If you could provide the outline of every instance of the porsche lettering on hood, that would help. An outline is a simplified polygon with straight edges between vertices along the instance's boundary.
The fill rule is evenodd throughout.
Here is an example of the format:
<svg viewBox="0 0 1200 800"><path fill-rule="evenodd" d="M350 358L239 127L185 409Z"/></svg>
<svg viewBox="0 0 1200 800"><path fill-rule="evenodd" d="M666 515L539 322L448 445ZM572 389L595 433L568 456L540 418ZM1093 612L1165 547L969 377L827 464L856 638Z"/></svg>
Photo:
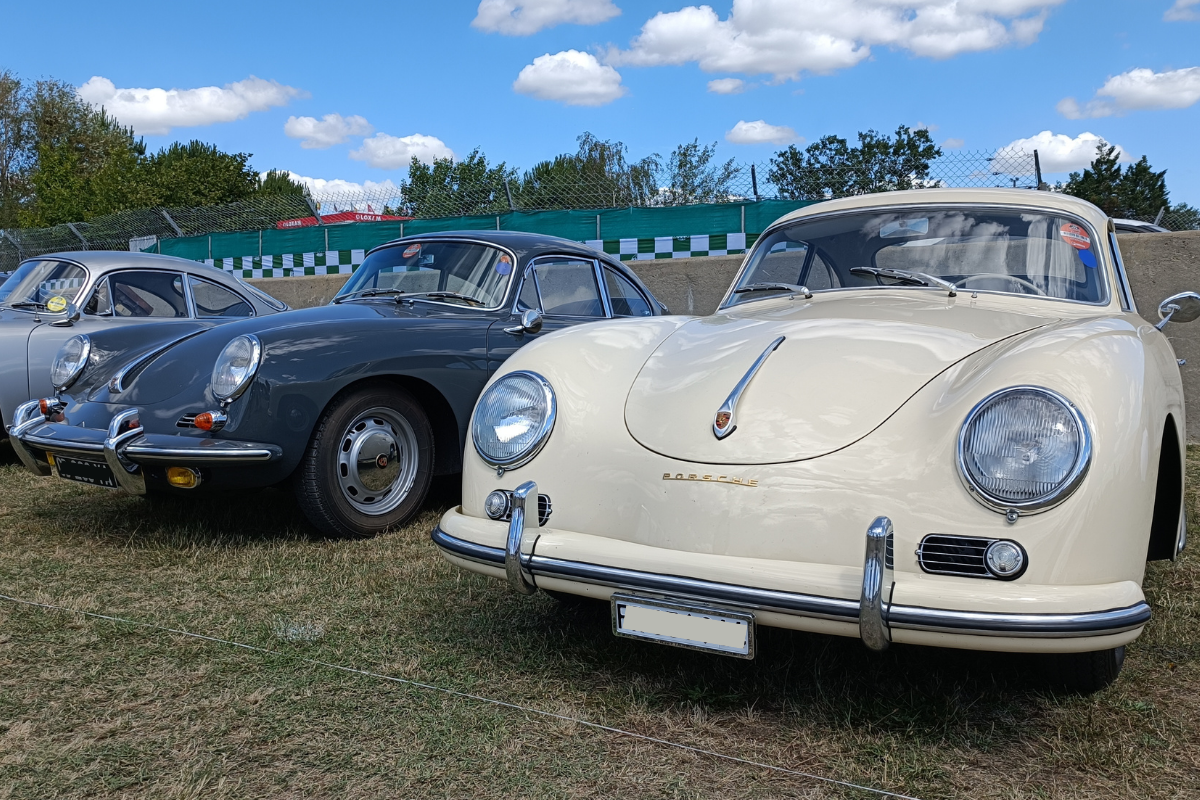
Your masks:
<svg viewBox="0 0 1200 800"><path fill-rule="evenodd" d="M630 390L625 409L626 424L631 435L645 448L673 458L711 464L767 464L814 458L843 448L874 430L931 379L960 360L996 342L1052 321L1043 317L970 307L968 298L947 299L945 295L922 292L917 296L823 298L815 303L788 303L772 314L759 307L753 315L728 314L694 320L679 328L646 361ZM758 356L780 335L786 338L753 377L738 402L736 432L720 440L713 435L714 416Z"/></svg>

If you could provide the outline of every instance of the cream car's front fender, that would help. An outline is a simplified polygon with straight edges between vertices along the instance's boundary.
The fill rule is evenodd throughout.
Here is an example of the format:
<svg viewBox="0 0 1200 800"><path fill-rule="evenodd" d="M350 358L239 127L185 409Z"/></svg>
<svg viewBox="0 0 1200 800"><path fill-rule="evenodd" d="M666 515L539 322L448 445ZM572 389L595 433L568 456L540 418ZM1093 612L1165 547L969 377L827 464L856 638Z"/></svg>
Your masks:
<svg viewBox="0 0 1200 800"><path fill-rule="evenodd" d="M559 414L549 442L533 462L500 477L468 446L464 467L463 512L484 522L483 500L489 492L531 480L554 502L550 529L691 554L813 565L832 594L844 594L861 576L864 530L875 516L886 515L894 522L898 602L906 586L920 592L939 585L964 585L1019 600L1024 588L1142 582L1164 422L1170 414L1183 431L1182 392L1169 346L1158 332L1129 316L1095 318L1054 325L984 349L935 377L870 434L839 451L807 461L738 467L677 461L646 450L630 437L624 423L625 395L649 353L682 321L671 318L595 324L549 337L517 352L500 373L523 369L540 372L555 388ZM1094 439L1089 473L1073 496L1049 511L1020 517L1014 525L973 498L960 478L954 455L960 427L969 410L992 391L1019 384L1041 385L1061 393L1080 408ZM1014 539L1027 549L1030 567L1015 583L925 574L913 554L922 538L931 533Z"/></svg>

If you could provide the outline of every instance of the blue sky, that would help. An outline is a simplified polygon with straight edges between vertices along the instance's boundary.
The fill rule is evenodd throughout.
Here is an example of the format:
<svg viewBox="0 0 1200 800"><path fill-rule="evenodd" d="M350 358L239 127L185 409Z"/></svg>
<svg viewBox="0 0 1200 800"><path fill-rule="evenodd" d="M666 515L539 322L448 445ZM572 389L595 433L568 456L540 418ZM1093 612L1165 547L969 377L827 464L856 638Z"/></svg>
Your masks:
<svg viewBox="0 0 1200 800"><path fill-rule="evenodd" d="M227 150L250 152L257 169L282 168L307 177L360 183L402 180L406 155L467 154L473 147L519 168L572 149L581 130L626 142L634 158L694 139L718 143L721 157L763 162L786 141L924 123L940 144L990 151L1047 131L1061 138L1040 142L1044 161L1074 167L1092 147L1080 134L1098 134L1167 173L1173 201L1200 204L1200 1L1180 0L726 0L701 9L680 0L501 0L427 3L364 1L353 4L290 2L159 4L149 14L82 2L8 4L5 27L30 34L7 39L0 65L28 79L51 76L85 87L82 93L143 133L153 149L177 139L203 138ZM126 89L185 90L175 95L138 94Z"/></svg>

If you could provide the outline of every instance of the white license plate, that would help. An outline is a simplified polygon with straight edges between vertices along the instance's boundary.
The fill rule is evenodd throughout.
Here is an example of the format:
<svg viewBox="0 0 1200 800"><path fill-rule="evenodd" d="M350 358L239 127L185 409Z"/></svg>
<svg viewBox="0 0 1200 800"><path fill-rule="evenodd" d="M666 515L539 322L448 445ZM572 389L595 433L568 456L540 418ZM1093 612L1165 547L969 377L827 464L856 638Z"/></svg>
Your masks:
<svg viewBox="0 0 1200 800"><path fill-rule="evenodd" d="M613 594L612 599L613 629L616 636L633 638L749 659L754 657L754 621L753 614L679 602L659 600L631 595Z"/></svg>

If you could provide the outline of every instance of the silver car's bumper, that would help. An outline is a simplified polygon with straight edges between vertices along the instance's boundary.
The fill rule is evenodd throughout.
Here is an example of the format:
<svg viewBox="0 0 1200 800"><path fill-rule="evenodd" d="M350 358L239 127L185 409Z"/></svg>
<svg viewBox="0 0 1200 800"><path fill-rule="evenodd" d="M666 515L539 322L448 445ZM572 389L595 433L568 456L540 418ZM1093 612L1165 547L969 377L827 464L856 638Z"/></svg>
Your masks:
<svg viewBox="0 0 1200 800"><path fill-rule="evenodd" d="M253 464L274 461L282 456L282 449L275 445L206 438L202 439L159 434L148 434L136 425L138 411L132 409L116 414L107 432L46 421L41 415L37 402L20 406L9 429L14 448L24 465L37 475L51 475L50 464L40 454L53 453L107 462L122 489L133 494L144 494L146 490L142 467L151 465L197 467Z"/></svg>

